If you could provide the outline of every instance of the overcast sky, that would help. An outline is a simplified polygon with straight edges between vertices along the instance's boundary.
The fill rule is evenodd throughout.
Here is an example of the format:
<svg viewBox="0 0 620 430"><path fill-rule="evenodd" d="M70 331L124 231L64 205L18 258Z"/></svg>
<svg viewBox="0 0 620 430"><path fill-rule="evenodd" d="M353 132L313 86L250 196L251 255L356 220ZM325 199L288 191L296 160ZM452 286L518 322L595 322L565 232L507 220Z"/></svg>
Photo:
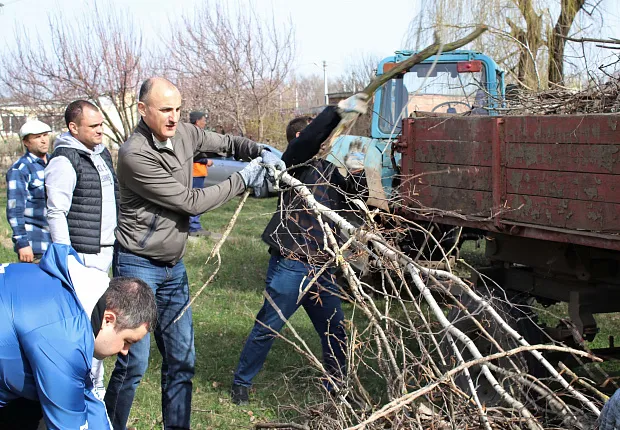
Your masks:
<svg viewBox="0 0 620 430"><path fill-rule="evenodd" d="M290 18L296 30L298 72L305 74L322 74L322 60L327 61L329 74L334 76L340 74L348 63L361 54L372 54L384 57L402 47L403 39L409 24L417 12L418 0L253 0L261 15L270 15L273 10L276 21L284 23ZM74 19L79 26L79 17L75 19L75 11L88 0L0 0L5 6L0 9L0 35L10 45L16 25L24 25L33 30L47 31L47 14L59 11L67 19ZM145 31L145 41L152 43L158 41L158 34L164 33L168 22L192 10L201 0L98 0L100 5L126 8L136 19Z"/></svg>
<svg viewBox="0 0 620 430"><path fill-rule="evenodd" d="M336 76L342 73L347 65L363 54L370 54L381 57L387 56L403 46L405 34L409 24L417 13L421 0L251 0L261 15L268 16L275 15L276 22L283 23L290 19L294 24L296 31L297 72L304 74L322 74L322 60L327 61L329 76ZM48 31L47 15L58 12L66 19L75 21L75 25L79 25L80 10L95 0L0 0L4 5L0 10L0 38L7 39L0 46L11 46L16 26L25 26L30 30ZM192 9L205 0L98 0L98 4L103 7L122 8L132 15L143 30L143 36L146 44L158 44L165 35L168 22L178 19L185 13L191 13ZM620 0L603 0L605 25L596 36L620 38ZM227 0L230 5L240 4L247 5L246 0Z"/></svg>

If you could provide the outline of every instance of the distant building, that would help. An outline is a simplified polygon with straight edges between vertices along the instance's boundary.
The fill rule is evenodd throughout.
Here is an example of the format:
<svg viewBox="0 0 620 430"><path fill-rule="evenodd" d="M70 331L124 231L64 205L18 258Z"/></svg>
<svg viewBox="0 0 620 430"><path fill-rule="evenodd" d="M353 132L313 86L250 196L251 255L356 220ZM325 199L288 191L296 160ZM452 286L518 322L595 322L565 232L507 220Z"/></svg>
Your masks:
<svg viewBox="0 0 620 430"><path fill-rule="evenodd" d="M67 104L63 103L49 102L49 104L41 104L35 107L31 106L26 106L19 103L6 100L0 100L0 140L5 140L9 138L18 138L18 132L22 125L28 120L33 119L37 119L47 124L51 127L53 135L57 135L68 130L67 129L64 118L64 114ZM104 111L106 115L113 123L116 128L123 130L122 122L114 105L110 100L100 99ZM104 142L108 147L115 146L109 137L112 135L111 130L104 123Z"/></svg>

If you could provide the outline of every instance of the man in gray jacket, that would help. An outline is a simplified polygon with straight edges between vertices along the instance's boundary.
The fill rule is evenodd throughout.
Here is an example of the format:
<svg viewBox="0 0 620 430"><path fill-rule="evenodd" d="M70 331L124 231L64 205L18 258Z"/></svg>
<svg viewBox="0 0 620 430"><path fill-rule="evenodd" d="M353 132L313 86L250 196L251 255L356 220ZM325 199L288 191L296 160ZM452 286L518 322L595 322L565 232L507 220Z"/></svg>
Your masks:
<svg viewBox="0 0 620 430"><path fill-rule="evenodd" d="M140 90L138 109L142 119L135 131L120 149L117 168L121 198L113 266L114 276L133 276L143 279L154 290L158 305L158 325L155 335L162 358L162 412L165 429L190 429L192 383L195 358L192 316L189 308L178 321L174 321L189 302L189 286L183 259L189 228L189 217L218 207L248 188L262 185L266 170L259 163L282 166L281 160L258 144L245 138L218 134L202 130L194 125L179 123L181 95L173 84L162 78L150 78L143 83ZM105 400L109 416L115 430L124 430L126 425L136 389L147 368L150 340L148 336L133 346L127 356L119 355L106 392ZM206 152L225 153L239 159L254 159L246 168L219 184L205 188L192 189L192 166L194 155Z"/></svg>

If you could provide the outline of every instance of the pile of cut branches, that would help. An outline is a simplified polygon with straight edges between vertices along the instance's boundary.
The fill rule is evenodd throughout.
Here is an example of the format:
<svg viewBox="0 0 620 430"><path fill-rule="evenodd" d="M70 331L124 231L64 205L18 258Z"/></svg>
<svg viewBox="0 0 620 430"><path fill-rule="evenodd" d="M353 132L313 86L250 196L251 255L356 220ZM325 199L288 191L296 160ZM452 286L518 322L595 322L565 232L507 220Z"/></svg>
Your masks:
<svg viewBox="0 0 620 430"><path fill-rule="evenodd" d="M338 267L343 276L338 293L342 300L350 303L352 314L347 323L347 343L341 346L347 357L346 372L330 373L289 321L284 320L289 329L287 336L278 335L304 356L316 375L317 384L312 403L289 405L298 413L294 423L258 423L255 428L334 429L529 429L592 429L606 397L567 369L559 371L545 356L548 351L568 353L581 362L601 361L590 354L552 342L538 326L529 302L507 295L498 284L480 274L475 285L456 275L451 268L455 260L450 259L461 232L451 241L420 225L385 212L370 211L355 195L344 195L354 209L337 212L319 203L307 187L285 172L279 178L280 185L291 188L304 207L278 207L284 218L296 219L295 211L303 210L315 215L324 243L320 260L315 261L312 255L298 256L315 268L299 288L299 297L303 297L328 268ZM483 33L480 27L467 38L449 45L435 43L392 70L396 74L446 47L453 49ZM321 157L329 153L334 137L351 125L345 117L324 147ZM390 75L384 74L363 91L370 96ZM548 94L547 114L560 110ZM403 235L418 237L406 250L403 246ZM586 104L587 96L575 97L573 105ZM428 261L439 254L442 270ZM266 295L277 312L277 304Z"/></svg>
<svg viewBox="0 0 620 430"><path fill-rule="evenodd" d="M506 114L511 115L539 114L541 115L574 114L609 113L620 112L620 78L611 76L608 81L602 84L593 83L586 89L579 91L572 91L568 89L554 89L541 92L518 91L508 91L507 109Z"/></svg>
<svg viewBox="0 0 620 430"><path fill-rule="evenodd" d="M496 429L592 429L605 398L594 389L578 390L574 374L569 377L559 371L544 357L546 351L564 351L587 361L598 359L583 351L573 350L544 338L528 305L505 295L499 286L482 276L481 289L453 274L446 258L447 270L427 269L423 253L413 255L401 251L393 239L395 235L374 223L372 213L362 208L357 215L366 221L356 228L338 213L318 203L308 189L294 178L284 173L281 181L294 189L322 224L327 252L333 257L325 266L338 265L346 281L340 292L341 297L352 304L353 316L348 322L347 373L341 378L329 373L287 320L291 335L286 340L305 356L319 378L328 381L338 389L328 394L319 382L317 388L323 400L311 405L296 406L300 417L295 425L277 423L260 423L255 427L263 428L354 429L412 428L459 429L473 428ZM359 259L371 260L373 282L367 282L352 266ZM437 241L435 237L421 226L413 224L407 227L429 235L427 242ZM527 339L536 339L536 344L530 344ZM528 327L525 334L517 330Z"/></svg>

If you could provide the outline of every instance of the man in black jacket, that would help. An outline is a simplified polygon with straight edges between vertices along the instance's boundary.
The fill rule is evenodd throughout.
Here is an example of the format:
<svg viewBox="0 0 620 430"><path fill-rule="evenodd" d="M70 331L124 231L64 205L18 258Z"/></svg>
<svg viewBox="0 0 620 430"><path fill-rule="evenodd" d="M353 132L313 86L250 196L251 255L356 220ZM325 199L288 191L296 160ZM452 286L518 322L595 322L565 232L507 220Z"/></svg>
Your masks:
<svg viewBox="0 0 620 430"><path fill-rule="evenodd" d="M341 380L344 374L346 337L343 321L344 317L337 287L334 282L335 269L331 255L324 251L324 235L323 228L314 214L306 209L306 204L293 188L284 191L279 201L278 207L262 236L263 240L270 246L271 257L267 273L265 293L273 303L266 299L256 318L256 322L245 344L234 377L231 393L234 404L247 404L249 399L248 392L254 378L262 367L277 333L300 306L304 307L321 339L324 365L333 382ZM341 102L338 107L328 107L313 121L308 117L297 118L290 122L287 128L288 147L282 157L288 168L306 163L292 170L291 174L311 189L317 201L334 210L346 209L349 195L357 196L365 183L362 170L344 177L332 163L322 159L312 159L319 151L321 146L346 113L366 113L366 96L361 93ZM325 265L329 266L312 285L308 285ZM335 389L331 383L325 382L327 390ZM337 230L334 225L329 225L332 231ZM306 292L300 298L300 291Z"/></svg>
<svg viewBox="0 0 620 430"><path fill-rule="evenodd" d="M59 136L55 142L55 149L45 169L45 186L47 198L47 219L52 242L72 246L77 252L85 266L98 269L107 274L112 262L115 229L117 224L117 214L119 194L118 183L112 162L111 154L102 142L103 136L103 115L96 106L85 100L76 100L68 105L65 112L65 121L69 131ZM95 388L102 396L105 391L103 382L104 374L103 360L92 359L92 376L96 384Z"/></svg>
<svg viewBox="0 0 620 430"><path fill-rule="evenodd" d="M213 161L208 159L204 154L197 154L193 160L193 178L192 187L199 189L204 188L205 179L208 173L208 167L213 166ZM189 233L190 236L209 236L216 240L220 239L222 235L218 233L213 233L204 229L201 224L200 219L202 214L198 214L190 216ZM189 115L189 119L190 123L204 130L207 122L205 113L200 111L192 111Z"/></svg>

